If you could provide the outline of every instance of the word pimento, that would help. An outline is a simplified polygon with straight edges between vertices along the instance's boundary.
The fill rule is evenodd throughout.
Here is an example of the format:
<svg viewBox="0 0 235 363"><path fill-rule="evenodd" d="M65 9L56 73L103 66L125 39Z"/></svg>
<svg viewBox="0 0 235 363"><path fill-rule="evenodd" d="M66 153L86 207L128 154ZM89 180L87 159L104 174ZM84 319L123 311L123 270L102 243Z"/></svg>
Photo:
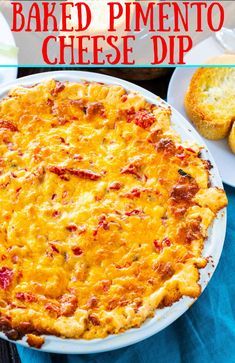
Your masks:
<svg viewBox="0 0 235 363"><path fill-rule="evenodd" d="M167 64L185 64L185 55L193 46L193 35L204 31L217 32L223 27L225 18L225 10L221 1L129 1L116 1L102 0L98 7L95 1L75 1L55 1L21 2L17 1L11 2L12 10L12 31L25 33L34 32L39 32L46 35L42 40L41 49L42 58L45 63L51 65L63 64L76 65L118 65L131 65L147 63L152 65ZM146 36L142 41L138 34L144 32Z"/></svg>

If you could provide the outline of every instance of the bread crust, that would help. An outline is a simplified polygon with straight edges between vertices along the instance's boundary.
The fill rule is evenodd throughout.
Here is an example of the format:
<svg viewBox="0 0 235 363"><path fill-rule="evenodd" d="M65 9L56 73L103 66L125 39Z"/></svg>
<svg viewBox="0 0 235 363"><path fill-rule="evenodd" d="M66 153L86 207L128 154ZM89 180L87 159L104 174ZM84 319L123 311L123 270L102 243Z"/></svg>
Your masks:
<svg viewBox="0 0 235 363"><path fill-rule="evenodd" d="M232 68L200 68L195 73L192 79L186 94L184 102L186 111L190 119L197 128L201 135L208 139L215 140L222 139L228 135L235 116L235 105L233 105L233 100L235 96L235 90L233 85L233 81L235 76L235 70ZM227 106L231 103L231 107Z"/></svg>
<svg viewBox="0 0 235 363"><path fill-rule="evenodd" d="M231 129L229 136L228 141L229 146L232 152L235 153L235 122L234 122Z"/></svg>

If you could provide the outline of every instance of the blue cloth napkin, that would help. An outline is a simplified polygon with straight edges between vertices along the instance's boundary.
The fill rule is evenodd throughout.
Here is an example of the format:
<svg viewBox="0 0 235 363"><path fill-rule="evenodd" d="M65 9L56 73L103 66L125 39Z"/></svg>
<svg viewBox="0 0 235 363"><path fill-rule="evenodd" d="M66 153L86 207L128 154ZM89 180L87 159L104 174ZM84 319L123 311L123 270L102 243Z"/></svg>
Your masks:
<svg viewBox="0 0 235 363"><path fill-rule="evenodd" d="M88 363L92 362L97 363L162 363L200 363L235 363L235 189L225 186L229 201L227 231L225 243L221 259L214 275L208 286L196 303L186 313L170 326L161 332L135 345L110 352L100 354L78 355L60 355L43 353L18 346L18 350L22 363Z"/></svg>

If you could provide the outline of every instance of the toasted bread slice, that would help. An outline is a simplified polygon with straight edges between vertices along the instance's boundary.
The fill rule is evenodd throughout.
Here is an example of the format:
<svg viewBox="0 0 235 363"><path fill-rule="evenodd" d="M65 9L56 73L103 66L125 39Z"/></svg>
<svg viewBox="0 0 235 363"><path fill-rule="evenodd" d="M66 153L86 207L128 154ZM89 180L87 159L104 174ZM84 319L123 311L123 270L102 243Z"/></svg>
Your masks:
<svg viewBox="0 0 235 363"><path fill-rule="evenodd" d="M228 145L229 143L230 148L234 154L235 152L235 122L234 122L231 129L228 140Z"/></svg>
<svg viewBox="0 0 235 363"><path fill-rule="evenodd" d="M201 68L196 71L192 79L185 97L185 107L189 117L203 136L209 139L214 140L222 139L228 135L232 123L235 119L235 68L227 67L216 68ZM213 64L217 64L220 62L213 59ZM234 60L235 65L235 56L231 56Z"/></svg>

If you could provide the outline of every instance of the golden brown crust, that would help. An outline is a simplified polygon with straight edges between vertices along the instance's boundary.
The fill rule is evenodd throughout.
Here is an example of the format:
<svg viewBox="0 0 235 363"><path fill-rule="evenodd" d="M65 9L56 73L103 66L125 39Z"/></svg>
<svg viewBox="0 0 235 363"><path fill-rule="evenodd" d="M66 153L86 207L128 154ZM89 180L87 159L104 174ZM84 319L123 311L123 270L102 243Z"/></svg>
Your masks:
<svg viewBox="0 0 235 363"><path fill-rule="evenodd" d="M235 153L235 122L233 122L233 125L232 125L230 133L228 139L228 143L230 148L233 153Z"/></svg>
<svg viewBox="0 0 235 363"><path fill-rule="evenodd" d="M45 340L43 339L45 338L32 334L27 334L27 343L28 343L30 347L34 347L35 348L40 349L42 345L43 345Z"/></svg>
<svg viewBox="0 0 235 363"><path fill-rule="evenodd" d="M173 304L184 295L195 297L200 295L199 268L205 267L207 261L202 255L203 244L207 234L207 229L215 217L218 210L227 204L224 191L209 187L209 164L199 157L199 147L184 145L170 126L170 110L162 106L149 105L142 96L135 93L127 93L122 87L104 85L96 83L72 83L51 80L30 88L18 87L10 92L10 96L0 102L0 119L4 120L4 127L0 129L0 227L0 299L1 313L0 328L12 339L19 339L27 333L29 343L39 347L43 340L28 334L51 334L63 337L92 339L118 333L130 328L140 326L157 308Z"/></svg>
<svg viewBox="0 0 235 363"><path fill-rule="evenodd" d="M195 125L200 133L205 137L212 140L216 140L221 139L227 136L231 127L231 124L235 116L234 98L235 94L234 82L235 78L235 70L232 68L199 68L194 74L191 81L184 100L186 111L190 119Z"/></svg>

